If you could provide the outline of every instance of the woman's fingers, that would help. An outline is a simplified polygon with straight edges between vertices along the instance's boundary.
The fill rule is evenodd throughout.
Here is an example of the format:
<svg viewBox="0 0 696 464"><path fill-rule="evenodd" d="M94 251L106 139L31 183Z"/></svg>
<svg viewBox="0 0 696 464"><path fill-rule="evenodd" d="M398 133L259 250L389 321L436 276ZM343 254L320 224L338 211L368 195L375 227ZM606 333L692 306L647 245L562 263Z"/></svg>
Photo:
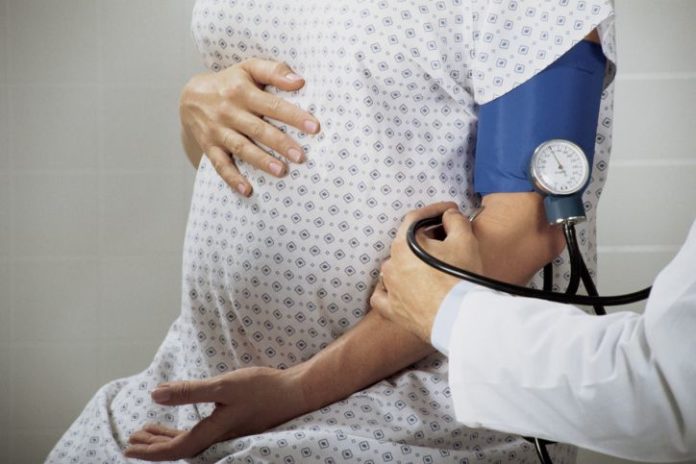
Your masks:
<svg viewBox="0 0 696 464"><path fill-rule="evenodd" d="M221 141L229 153L236 158L240 159L257 168L277 177L282 177L286 172L286 165L281 161L273 157L253 143L247 137L229 129L225 129L221 131Z"/></svg>
<svg viewBox="0 0 696 464"><path fill-rule="evenodd" d="M124 455L129 458L153 461L169 461L191 456L179 455L177 452L176 443L174 443L175 439L167 439L167 442L145 443L138 443L132 444L124 451Z"/></svg>
<svg viewBox="0 0 696 464"><path fill-rule="evenodd" d="M304 151L299 143L263 118L275 119L312 135L320 131L320 125L316 118L281 97L261 90L264 85L272 85L284 90L297 90L304 86L304 79L298 75L286 64L268 60L250 59L233 66L221 73L204 74L191 79L182 95L180 106L181 121L184 127L188 128L198 144L207 155L215 169L225 182L244 196L252 195L252 186L240 172L235 161L241 160L276 177L283 177L288 171L285 163L266 152L262 147L266 147L293 162L300 163L304 160Z"/></svg>
<svg viewBox="0 0 696 464"><path fill-rule="evenodd" d="M148 432L143 430L139 430L131 435L129 438L128 443L132 445L143 444L149 444L166 442L172 439L171 437L154 434Z"/></svg>
<svg viewBox="0 0 696 464"><path fill-rule="evenodd" d="M319 133L320 127L319 121L314 116L295 105L289 102L280 96L258 89L252 89L247 95L247 102L249 109L253 112L290 125L304 132L311 134Z"/></svg>
<svg viewBox="0 0 696 464"><path fill-rule="evenodd" d="M141 443L133 444L126 449L124 453L126 457L154 461L169 461L192 457L218 441L226 434L224 423L220 421L220 416L214 412L211 416L205 418L188 431L167 440L150 443Z"/></svg>
<svg viewBox="0 0 696 464"><path fill-rule="evenodd" d="M241 194L248 197L252 191L252 187L243 175L241 175L233 159L229 156L227 152L220 148L215 146L211 146L206 150L206 154L210 160L214 168L223 180L230 186L234 188Z"/></svg>
<svg viewBox="0 0 696 464"><path fill-rule="evenodd" d="M223 415L219 413L219 410L214 410L212 414L199 422L190 430L176 439L176 447L179 451L181 457L196 455L213 444L221 440L232 432L228 430L231 425L226 423Z"/></svg>
<svg viewBox="0 0 696 464"><path fill-rule="evenodd" d="M303 87L305 82L303 78L295 73L286 63L255 58L244 60L240 65L252 78L256 82L265 85L270 85L288 91L297 90Z"/></svg>
<svg viewBox="0 0 696 464"><path fill-rule="evenodd" d="M317 134L320 129L320 123L314 116L279 96L257 88L244 88L244 98L252 112L283 122L309 134ZM296 90L304 86L304 79L298 75L285 63L252 58L241 63L242 68L249 73L250 77L257 83L274 86L280 89L288 91Z"/></svg>
<svg viewBox="0 0 696 464"><path fill-rule="evenodd" d="M184 431L167 427L163 425L155 423L149 423L144 426L143 430L152 434L157 435L173 438L185 432Z"/></svg>
<svg viewBox="0 0 696 464"><path fill-rule="evenodd" d="M199 403L215 403L224 399L221 395L221 385L218 379L204 379L202 380L188 380L172 382L160 385L151 392L152 399L159 404L172 406L179 405Z"/></svg>
<svg viewBox="0 0 696 464"><path fill-rule="evenodd" d="M260 143L270 148L294 162L299 163L304 160L304 156L303 149L289 136L284 133L261 118L253 114L241 112L229 117L228 122L238 132L242 133L255 142Z"/></svg>

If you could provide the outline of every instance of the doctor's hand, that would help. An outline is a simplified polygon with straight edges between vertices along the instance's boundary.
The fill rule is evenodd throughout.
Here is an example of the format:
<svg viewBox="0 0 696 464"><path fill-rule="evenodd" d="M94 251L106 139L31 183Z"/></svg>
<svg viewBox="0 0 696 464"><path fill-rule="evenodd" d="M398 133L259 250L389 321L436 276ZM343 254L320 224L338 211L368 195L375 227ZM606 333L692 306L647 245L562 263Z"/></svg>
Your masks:
<svg viewBox="0 0 696 464"><path fill-rule="evenodd" d="M298 371L292 368L283 370L261 367L251 367L238 370L207 379L171 382L160 385L150 394L157 404L172 406L199 403L215 403L215 409L211 415L203 419L188 431L173 429L157 424L149 424L129 437L129 446L124 453L126 457L154 461L171 461L193 457L215 443L264 431L302 414L308 411Z"/></svg>
<svg viewBox="0 0 696 464"><path fill-rule="evenodd" d="M296 91L305 85L305 80L284 63L258 59L248 59L219 72L201 73L191 78L182 91L179 105L182 128L182 141L193 164L198 165L202 151L207 155L216 171L231 188L246 196L251 195L252 187L248 181L238 170L235 160L241 160L276 177L282 177L287 171L286 164L267 153L258 144L271 148L280 155L295 163L301 163L304 158L303 148L296 141L263 118L276 120L310 134L319 133L319 123L315 117L279 96L265 91L264 86L269 85L285 91Z"/></svg>
<svg viewBox="0 0 696 464"><path fill-rule="evenodd" d="M391 247L391 257L383 264L381 280L370 299L371 306L386 318L406 328L427 343L430 343L430 336L435 316L442 301L450 290L458 283L458 279L436 270L423 262L411 252L406 241L407 229L414 221L443 214L443 225L447 236L444 241L428 237L422 230L417 233L417 239L426 251L438 258L449 263L476 273L482 273L483 268L478 242L473 232L469 219L458 211L454 203L438 203L409 213L404 220Z"/></svg>

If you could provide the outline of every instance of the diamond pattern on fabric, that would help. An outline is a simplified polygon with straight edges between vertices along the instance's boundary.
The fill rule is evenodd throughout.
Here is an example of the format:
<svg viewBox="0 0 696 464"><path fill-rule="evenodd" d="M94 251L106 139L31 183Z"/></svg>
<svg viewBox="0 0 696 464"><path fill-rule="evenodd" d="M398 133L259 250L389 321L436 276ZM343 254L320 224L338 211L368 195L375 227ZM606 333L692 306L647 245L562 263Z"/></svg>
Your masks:
<svg viewBox="0 0 696 464"><path fill-rule="evenodd" d="M197 0L192 17L192 34L208 68L218 72L250 56L285 61L307 79L302 91L278 94L315 114L322 124L322 133L312 138L283 125L279 126L305 146L308 162L291 168L287 178L275 179L240 162L240 169L256 187L252 198L241 198L224 183L204 157L197 174L185 238L181 310L147 371L103 386L53 450L47 462L112 463L125 461L119 453L129 435L149 421L186 429L211 412L211 405L164 408L152 403L148 394L157 384L171 380L208 377L247 366L287 367L306 360L356 325L366 313L369 296L399 224L407 211L436 201L453 200L469 215L479 204L471 188L478 106L528 80L599 24L603 48L613 62L613 7L608 0L332 0ZM190 462L199 463L398 463L535 463L537 458L531 446L518 437L492 431L462 427L455 422L448 385L446 359L435 354L407 370L336 403L260 434L217 444ZM603 96L592 181L584 197L591 221L579 228L579 239L589 265L596 263L594 214L606 175L610 149L613 93L613 65L607 71L607 86ZM555 444L550 450L556 463L573 463L576 452L573 447ZM563 288L569 272L564 256L555 261L555 283Z"/></svg>

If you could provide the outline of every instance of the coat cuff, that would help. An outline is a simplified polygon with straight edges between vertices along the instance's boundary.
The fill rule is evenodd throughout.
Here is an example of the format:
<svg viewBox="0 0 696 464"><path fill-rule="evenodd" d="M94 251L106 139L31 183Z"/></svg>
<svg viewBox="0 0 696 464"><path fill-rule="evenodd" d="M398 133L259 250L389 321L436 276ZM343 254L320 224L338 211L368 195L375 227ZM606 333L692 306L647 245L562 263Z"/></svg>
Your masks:
<svg viewBox="0 0 696 464"><path fill-rule="evenodd" d="M453 287L443 300L435 317L431 333L431 344L444 355L448 356L449 352L449 345L451 334L453 328L460 309L461 303L466 294L473 289L480 286L466 281L462 281Z"/></svg>

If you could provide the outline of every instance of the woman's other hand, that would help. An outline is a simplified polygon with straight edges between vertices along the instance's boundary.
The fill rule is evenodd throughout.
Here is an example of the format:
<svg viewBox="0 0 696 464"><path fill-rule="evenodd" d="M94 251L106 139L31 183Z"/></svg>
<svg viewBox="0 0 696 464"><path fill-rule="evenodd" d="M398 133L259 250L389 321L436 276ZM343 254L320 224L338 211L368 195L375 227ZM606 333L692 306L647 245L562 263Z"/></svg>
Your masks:
<svg viewBox="0 0 696 464"><path fill-rule="evenodd" d="M307 409L299 371L294 369L280 370L262 367L249 367L207 379L173 382L160 385L151 394L153 400L159 404L170 406L198 403L215 403L214 412L187 431L173 429L156 424L149 424L129 437L129 446L124 452L126 457L154 461L171 461L193 457L215 443L264 431L304 413Z"/></svg>
<svg viewBox="0 0 696 464"><path fill-rule="evenodd" d="M270 155L257 144L263 144L296 164L304 160L303 149L296 141L262 118L266 117L287 124L309 134L316 134L319 130L319 122L313 116L279 96L263 91L264 86L271 85L285 91L294 91L304 87L305 80L284 63L258 59L249 59L217 73L206 73L195 75L183 89L180 100L180 117L182 125L182 137L190 159L197 166L202 152L206 153L217 172L231 187L246 196L251 195L252 187L246 178L240 174L234 159L239 159L276 177L282 177L287 171L286 164ZM199 149L196 154L191 154L194 143Z"/></svg>

